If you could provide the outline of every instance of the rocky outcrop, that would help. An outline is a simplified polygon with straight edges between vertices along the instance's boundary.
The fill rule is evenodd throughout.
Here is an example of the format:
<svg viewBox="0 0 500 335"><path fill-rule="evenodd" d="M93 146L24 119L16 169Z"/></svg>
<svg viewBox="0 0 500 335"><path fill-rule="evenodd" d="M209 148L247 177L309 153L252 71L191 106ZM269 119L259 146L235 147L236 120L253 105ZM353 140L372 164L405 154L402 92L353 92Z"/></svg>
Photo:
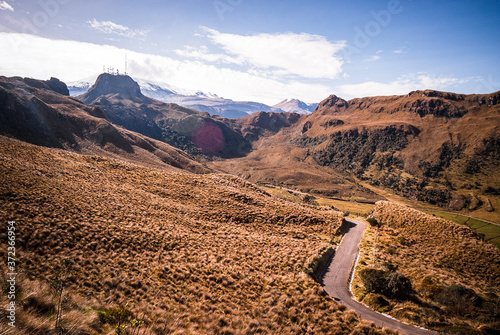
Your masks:
<svg viewBox="0 0 500 335"><path fill-rule="evenodd" d="M334 119L330 120L321 124L322 127L326 129L333 127L339 126L344 124L345 122L339 119Z"/></svg>
<svg viewBox="0 0 500 335"><path fill-rule="evenodd" d="M496 92L489 95L484 96L480 96L476 98L476 102L480 105L486 105L489 107L491 107L500 103L500 92Z"/></svg>
<svg viewBox="0 0 500 335"><path fill-rule="evenodd" d="M235 120L235 125L240 128L243 135L248 141L255 141L262 136L276 133L284 128L289 127L297 123L303 116L296 113L285 113L263 112L258 112L251 115Z"/></svg>
<svg viewBox="0 0 500 335"><path fill-rule="evenodd" d="M50 80L46 81L45 82L48 87L53 90L53 91L66 96L69 96L69 91L67 85L63 82L56 78L52 77L51 76Z"/></svg>
<svg viewBox="0 0 500 335"><path fill-rule="evenodd" d="M130 77L126 75L115 75L106 73L102 73L97 79L94 85L90 88L88 92L78 97L80 100L88 104L92 104L97 98L110 94L119 94L123 98L135 101L143 101L145 97L141 92L139 85Z"/></svg>
<svg viewBox="0 0 500 335"><path fill-rule="evenodd" d="M328 108L332 110L330 111L334 111L343 108L347 108L349 105L347 101L332 94L326 99L320 102L315 110L316 111L320 109L323 109Z"/></svg>
<svg viewBox="0 0 500 335"><path fill-rule="evenodd" d="M431 115L439 117L449 117L447 118L463 116L467 111L463 108L458 107L446 100L435 98L429 99L418 99L409 104L408 109L409 111L417 114L423 117L427 115Z"/></svg>
<svg viewBox="0 0 500 335"><path fill-rule="evenodd" d="M432 97L455 101L462 101L465 99L466 95L461 94L457 94L449 92L444 92L432 90L426 90L422 91L420 90L416 90L418 91L413 91L408 94L408 97Z"/></svg>
<svg viewBox="0 0 500 335"><path fill-rule="evenodd" d="M328 146L323 149L316 152L314 156L315 161L320 165L334 167L341 170L354 172L361 171L369 167L376 156L376 153L387 153L392 154L405 148L409 141L409 136L417 136L420 132L418 128L410 125L392 125L378 129L353 129L343 132L337 132L331 135Z"/></svg>

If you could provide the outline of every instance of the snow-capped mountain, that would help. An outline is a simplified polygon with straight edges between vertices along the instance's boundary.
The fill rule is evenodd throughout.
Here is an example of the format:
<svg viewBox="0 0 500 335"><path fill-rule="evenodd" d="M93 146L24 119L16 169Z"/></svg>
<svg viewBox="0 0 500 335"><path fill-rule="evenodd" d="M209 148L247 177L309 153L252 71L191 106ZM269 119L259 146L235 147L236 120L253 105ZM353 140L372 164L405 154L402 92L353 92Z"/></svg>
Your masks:
<svg viewBox="0 0 500 335"><path fill-rule="evenodd" d="M216 114L228 118L240 118L259 111L270 112L279 112L290 111L303 114L312 112L316 106L312 107L298 100L284 100L290 103L284 105L288 110L276 106L284 103L273 106L251 101L236 101L220 97L215 94L198 91L191 91L180 89L164 83L159 83L141 79L135 79L139 85L142 93L146 96L168 103L175 103L184 107L191 108L203 112L207 112L212 115ZM71 96L78 96L87 92L93 84L96 78L87 78L87 79L67 84ZM296 105L303 108L291 108Z"/></svg>
<svg viewBox="0 0 500 335"><path fill-rule="evenodd" d="M92 85L90 82L84 81L77 81L79 82L75 82L69 83L67 84L70 95L71 96L78 96L84 94L89 90Z"/></svg>
<svg viewBox="0 0 500 335"><path fill-rule="evenodd" d="M310 114L314 111L318 104L316 103L310 104L306 104L306 103L296 99L286 99L281 102L277 104L272 106L273 107L281 110L287 112L291 112L301 114Z"/></svg>

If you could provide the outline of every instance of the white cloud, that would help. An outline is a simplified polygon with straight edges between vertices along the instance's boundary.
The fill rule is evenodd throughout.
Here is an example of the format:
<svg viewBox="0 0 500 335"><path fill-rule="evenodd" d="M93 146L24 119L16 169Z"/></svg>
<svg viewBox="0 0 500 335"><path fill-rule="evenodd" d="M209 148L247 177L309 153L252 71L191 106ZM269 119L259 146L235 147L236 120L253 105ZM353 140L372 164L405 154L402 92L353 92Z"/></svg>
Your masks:
<svg viewBox="0 0 500 335"><path fill-rule="evenodd" d="M378 61L377 60L381 59L381 56L378 55L374 55L366 59L364 60L368 62L374 61Z"/></svg>
<svg viewBox="0 0 500 335"><path fill-rule="evenodd" d="M208 53L208 49L205 45L197 49L189 46L186 46L183 50L179 49L173 51L177 54L182 57L198 59L210 62L219 62L237 64L242 64L243 60L234 58L224 54L218 54Z"/></svg>
<svg viewBox="0 0 500 335"><path fill-rule="evenodd" d="M14 11L14 9L10 4L5 1L0 1L0 10L5 10Z"/></svg>
<svg viewBox="0 0 500 335"><path fill-rule="evenodd" d="M95 19L87 21L91 28L106 34L114 34L126 37L131 38L138 36L145 36L147 31L135 30L131 29L128 27L109 21L98 21L94 18Z"/></svg>
<svg viewBox="0 0 500 335"><path fill-rule="evenodd" d="M190 90L201 90L237 100L248 100L257 101L273 105L287 97L294 97L309 102L320 101L332 93L331 88L321 84L313 84L291 80L279 80L263 76L258 72L250 73L204 63L196 60L178 60L163 56L135 52L111 46L71 41L46 39L38 36L13 33L0 33L0 74L7 76L27 76L42 79L47 79L53 76L67 82L75 81L94 76L102 71L103 65L123 70L125 53L127 55L129 72L132 77L161 82L165 82L173 86Z"/></svg>
<svg viewBox="0 0 500 335"><path fill-rule="evenodd" d="M342 57L336 54L346 46L346 41L330 42L325 37L317 35L288 33L280 34L271 34L241 35L224 33L204 27L207 37L215 44L219 46L228 54L242 60L250 66L266 70L280 76L287 75L318 79L322 78L335 79L341 74L343 62Z"/></svg>
<svg viewBox="0 0 500 335"><path fill-rule="evenodd" d="M341 97L350 99L356 97L374 96L395 95L403 95L415 90L433 89L438 90L443 90L455 84L462 84L470 81L470 79L459 79L451 77L438 77L423 73L419 73L401 77L394 81L387 83L373 81L369 81L356 84L347 84L337 86L337 91Z"/></svg>
<svg viewBox="0 0 500 335"><path fill-rule="evenodd" d="M398 54L403 54L408 53L403 49L396 49L398 50L393 50L393 53Z"/></svg>

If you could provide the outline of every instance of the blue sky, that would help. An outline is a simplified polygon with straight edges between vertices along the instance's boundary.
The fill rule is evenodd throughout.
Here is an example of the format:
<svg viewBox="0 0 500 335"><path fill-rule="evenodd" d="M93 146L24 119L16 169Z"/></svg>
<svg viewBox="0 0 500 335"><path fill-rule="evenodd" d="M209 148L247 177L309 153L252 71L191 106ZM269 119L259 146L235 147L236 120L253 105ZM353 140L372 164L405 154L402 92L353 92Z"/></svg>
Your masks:
<svg viewBox="0 0 500 335"><path fill-rule="evenodd" d="M463 1L393 0L384 1L352 0L309 1L295 0L283 1L239 0L125 1L35 0L0 0L0 75L18 75L46 79L54 75L67 82L96 77L104 66L124 71L125 53L128 59L128 71L131 76L190 90L201 90L237 100L250 100L274 104L286 98L298 98L307 102L318 102L332 93L347 99L361 96L404 94L416 89L433 89L463 93L489 93L500 89L500 0Z"/></svg>

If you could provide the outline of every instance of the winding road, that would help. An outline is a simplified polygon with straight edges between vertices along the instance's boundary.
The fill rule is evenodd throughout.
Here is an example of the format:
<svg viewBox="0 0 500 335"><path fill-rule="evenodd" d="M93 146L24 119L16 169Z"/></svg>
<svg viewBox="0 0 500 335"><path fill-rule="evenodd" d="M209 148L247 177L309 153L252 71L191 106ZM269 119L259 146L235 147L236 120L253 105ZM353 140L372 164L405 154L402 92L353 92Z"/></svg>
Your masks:
<svg viewBox="0 0 500 335"><path fill-rule="evenodd" d="M374 311L353 299L348 288L351 275L358 253L359 244L363 236L365 226L364 222L348 219L348 230L343 239L322 279L322 284L326 292L333 298L347 307L355 311L360 318L374 323L377 325L394 329L406 334L437 334L437 333L411 325L402 323L393 318Z"/></svg>

